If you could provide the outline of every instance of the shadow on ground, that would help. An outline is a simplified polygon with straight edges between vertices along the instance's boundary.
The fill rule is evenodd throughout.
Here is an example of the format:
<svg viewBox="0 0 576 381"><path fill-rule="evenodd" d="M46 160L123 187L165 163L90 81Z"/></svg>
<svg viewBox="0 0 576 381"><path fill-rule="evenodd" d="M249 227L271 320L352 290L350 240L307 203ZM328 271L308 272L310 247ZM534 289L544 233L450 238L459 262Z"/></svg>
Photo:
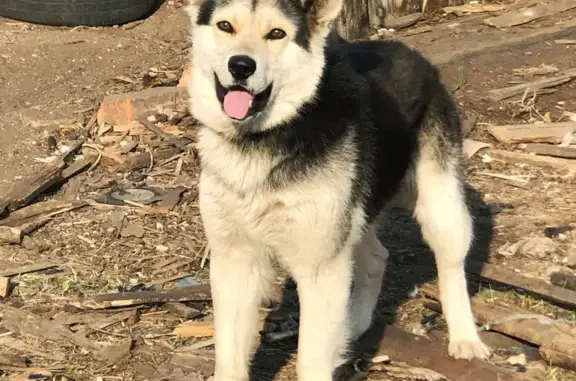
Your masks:
<svg viewBox="0 0 576 381"><path fill-rule="evenodd" d="M392 209L382 228L381 240L391 253L386 272L386 278L383 285L374 325L360 343L356 343L354 350L356 354L355 361L358 365L358 359L369 359L374 355L384 332L384 324L394 324L401 305L413 297L415 288L423 283L435 280L437 275L433 254L423 240L418 225L408 213L399 209ZM482 263L487 262L493 230L493 218L491 210L483 201L478 191L468 185L467 190L468 205L474 216L475 241L467 259ZM252 380L271 381L290 360L297 350L297 339L296 338L274 345L264 344L260 347L254 359ZM348 364L337 371L337 380L357 380L359 375L352 364ZM296 294L294 288L289 286L284 292L283 305L290 311L297 309ZM470 289L471 294L475 293L474 289Z"/></svg>

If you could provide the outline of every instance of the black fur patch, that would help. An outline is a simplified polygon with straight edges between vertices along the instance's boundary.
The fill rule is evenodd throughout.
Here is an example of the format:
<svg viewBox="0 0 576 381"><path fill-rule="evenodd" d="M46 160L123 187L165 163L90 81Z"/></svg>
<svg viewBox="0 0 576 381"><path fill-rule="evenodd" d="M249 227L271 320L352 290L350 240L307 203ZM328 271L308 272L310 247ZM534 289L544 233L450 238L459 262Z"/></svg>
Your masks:
<svg viewBox="0 0 576 381"><path fill-rule="evenodd" d="M400 43L388 41L367 41L352 43L341 41L327 49L327 62L315 101L302 106L298 116L268 131L249 133L238 136L235 143L248 154L253 150L267 153L272 156L280 154L286 158L275 167L269 177L270 187L283 187L304 178L332 157L351 157L356 166L352 198L348 200L350 213L354 206L362 206L370 222L378 215L384 206L395 194L418 152L418 138L434 139L433 146L438 147L436 160L441 164L447 162L452 148L459 146L461 138L459 120L449 94L441 83L436 69L419 54ZM352 145L342 145L347 140L352 140Z"/></svg>
<svg viewBox="0 0 576 381"><path fill-rule="evenodd" d="M197 24L200 25L209 25L213 14L216 8L217 2L216 0L205 0L200 7L197 19Z"/></svg>
<svg viewBox="0 0 576 381"><path fill-rule="evenodd" d="M306 12L298 0L277 0L279 8L285 16L293 22L297 27L296 35L294 40L297 45L306 50L309 51L310 47L310 41L311 33L308 22Z"/></svg>

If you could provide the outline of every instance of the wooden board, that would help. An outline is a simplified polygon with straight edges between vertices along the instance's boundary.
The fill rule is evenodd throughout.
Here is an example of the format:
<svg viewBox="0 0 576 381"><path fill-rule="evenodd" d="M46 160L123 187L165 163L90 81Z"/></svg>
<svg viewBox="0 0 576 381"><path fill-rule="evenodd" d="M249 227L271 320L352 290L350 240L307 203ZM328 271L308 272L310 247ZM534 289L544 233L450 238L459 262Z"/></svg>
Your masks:
<svg viewBox="0 0 576 381"><path fill-rule="evenodd" d="M499 141L505 143L561 143L564 136L572 131L576 131L576 122L563 122L561 123L520 124L516 125L510 125L492 126L488 127L488 131Z"/></svg>

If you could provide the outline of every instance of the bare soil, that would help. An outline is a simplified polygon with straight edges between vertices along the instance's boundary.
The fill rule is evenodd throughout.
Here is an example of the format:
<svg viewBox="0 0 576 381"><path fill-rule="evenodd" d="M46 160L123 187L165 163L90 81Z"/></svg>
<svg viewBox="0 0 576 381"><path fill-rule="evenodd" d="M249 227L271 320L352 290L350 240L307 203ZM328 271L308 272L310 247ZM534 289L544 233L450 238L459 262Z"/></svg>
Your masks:
<svg viewBox="0 0 576 381"><path fill-rule="evenodd" d="M48 136L54 136L59 143L73 140L83 133L78 127L93 116L104 95L142 89L151 85L151 73L161 73L167 84L179 78L187 59L188 20L179 3L169 2L145 22L116 28L53 28L0 19L0 134L0 196L22 176L33 172L41 163L37 160L48 156ZM144 284L180 274L204 284L209 263L204 263L205 246L196 200L197 159L192 153L183 159L183 176L173 176L173 162L142 177L135 174L122 178L101 169L79 175L79 193L86 197L103 193L97 184L107 178L165 187L188 186L181 203L168 214L156 214L141 208L124 208L128 220L145 228L143 238L114 236L110 217L112 206L89 207L61 215L33 234L23 246L0 246L0 270L48 260L63 264L66 274L35 273L16 277L10 304L56 320L77 312L65 304L70 298L139 289ZM563 111L576 112L576 80L555 88L552 93L540 95L527 111L516 98L499 103L485 99L485 91L536 77L516 75L514 69L551 65L561 71L576 66L576 45L554 44L557 38L576 39L576 27L557 35L542 35L521 44L503 45L447 60L458 51L553 27L556 23L576 18L575 10L505 30L496 30L481 23L486 14L459 17L438 13L394 35L438 62L445 84L452 90L464 120L473 113L479 118L469 137L510 150L522 150L521 145L502 145L487 132L486 126L560 119ZM576 175L567 171L521 164L512 164L478 154L471 159L467 171L470 205L475 214L476 240L471 256L534 278L549 280L550 271L563 267L566 255L576 248ZM130 357L111 365L93 361L89 352L76 348L65 354L64 374L72 380L95 380L97 376L120 380L160 380L159 372L173 353L200 340L171 336L172 329L184 320L156 306L139 311L136 317L96 330L79 323L77 329L93 341L115 344L130 336L134 341ZM416 287L435 278L434 259L409 215L393 209L381 237L392 253L379 309L379 317L413 332L445 340L443 319L424 308ZM295 339L264 346L254 363L258 379L294 379ZM498 253L503 246L527 237L543 237L546 226L573 226L573 230L552 238L560 248L542 259L519 254L508 257ZM474 282L478 295L505 299L535 312L576 325L576 312L557 307L514 291L481 288ZM527 370L535 380L576 381L576 374L533 360ZM40 367L52 364L50 353L63 351L58 345L22 335L20 339L32 345L46 356L24 354ZM489 174L524 176L528 183L495 178ZM294 290L286 293L288 307L296 310ZM210 305L192 304L206 317L210 318ZM65 192L69 184L51 194L58 199ZM512 204L512 208L494 212L498 204ZM182 380L177 372L168 373L167 380ZM168 280L157 288L170 288L176 282ZM412 34L427 27L432 31Z"/></svg>

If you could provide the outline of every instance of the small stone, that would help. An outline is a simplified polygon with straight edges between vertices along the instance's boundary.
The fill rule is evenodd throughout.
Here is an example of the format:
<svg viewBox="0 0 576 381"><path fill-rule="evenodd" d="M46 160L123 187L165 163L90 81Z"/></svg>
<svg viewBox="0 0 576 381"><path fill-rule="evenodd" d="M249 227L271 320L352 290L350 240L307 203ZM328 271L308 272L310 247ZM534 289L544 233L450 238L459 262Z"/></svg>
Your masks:
<svg viewBox="0 0 576 381"><path fill-rule="evenodd" d="M526 238L520 241L521 243L518 248L520 253L524 255L537 258L542 259L549 255L556 253L558 250L558 246L552 239L545 237L532 237L530 238Z"/></svg>
<svg viewBox="0 0 576 381"><path fill-rule="evenodd" d="M156 247L156 251L161 252L166 252L170 249L167 246L163 245L157 245Z"/></svg>
<svg viewBox="0 0 576 381"><path fill-rule="evenodd" d="M140 225L129 223L127 223L122 229L120 235L123 237L131 237L141 238L143 237L145 232L143 227Z"/></svg>
<svg viewBox="0 0 576 381"><path fill-rule="evenodd" d="M552 273L550 276L550 283L556 286L564 288L571 290L576 291L576 275L571 271L566 269L562 269Z"/></svg>

